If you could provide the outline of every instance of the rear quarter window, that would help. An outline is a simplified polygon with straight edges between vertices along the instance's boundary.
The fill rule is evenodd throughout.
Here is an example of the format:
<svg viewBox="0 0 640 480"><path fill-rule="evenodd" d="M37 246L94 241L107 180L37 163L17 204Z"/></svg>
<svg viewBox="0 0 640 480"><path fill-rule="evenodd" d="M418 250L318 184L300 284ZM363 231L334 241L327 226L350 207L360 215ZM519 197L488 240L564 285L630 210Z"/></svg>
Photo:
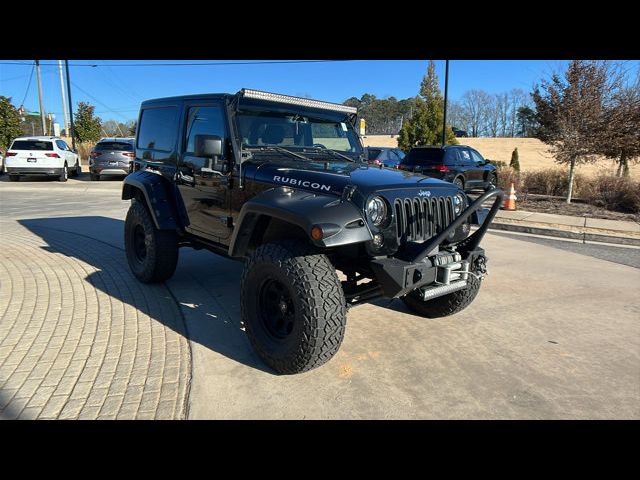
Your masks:
<svg viewBox="0 0 640 480"><path fill-rule="evenodd" d="M173 106L167 107L156 107L144 109L141 115L140 124L138 128L137 146L141 149L156 150L167 152L173 151L176 142L178 130L177 107Z"/></svg>
<svg viewBox="0 0 640 480"><path fill-rule="evenodd" d="M417 148L410 151L403 159L403 163L408 164L415 164L417 165L426 164L443 163L444 152L442 149L434 148Z"/></svg>

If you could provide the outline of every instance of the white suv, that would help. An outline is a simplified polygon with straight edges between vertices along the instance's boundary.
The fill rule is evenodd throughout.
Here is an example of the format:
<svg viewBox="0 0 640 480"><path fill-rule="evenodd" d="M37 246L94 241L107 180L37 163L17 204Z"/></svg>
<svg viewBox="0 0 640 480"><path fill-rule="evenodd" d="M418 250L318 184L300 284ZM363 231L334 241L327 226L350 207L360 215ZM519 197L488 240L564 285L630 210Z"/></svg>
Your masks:
<svg viewBox="0 0 640 480"><path fill-rule="evenodd" d="M30 137L19 137L15 139L5 154L5 168L9 176L10 181L18 181L21 175L46 175L58 177L59 181L65 182L69 175L78 176L81 172L80 160L78 154L72 150L62 139L52 136L34 136Z"/></svg>

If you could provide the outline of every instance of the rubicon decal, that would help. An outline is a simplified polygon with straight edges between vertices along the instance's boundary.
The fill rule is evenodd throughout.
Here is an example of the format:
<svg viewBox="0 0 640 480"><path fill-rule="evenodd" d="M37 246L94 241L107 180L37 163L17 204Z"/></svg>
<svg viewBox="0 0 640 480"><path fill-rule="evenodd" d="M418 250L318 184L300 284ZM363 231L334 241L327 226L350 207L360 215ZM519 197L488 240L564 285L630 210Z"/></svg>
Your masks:
<svg viewBox="0 0 640 480"><path fill-rule="evenodd" d="M288 177L274 176L273 179L274 182L286 183L286 184L294 186L298 186L326 191L330 191L331 189L329 185L322 184Z"/></svg>

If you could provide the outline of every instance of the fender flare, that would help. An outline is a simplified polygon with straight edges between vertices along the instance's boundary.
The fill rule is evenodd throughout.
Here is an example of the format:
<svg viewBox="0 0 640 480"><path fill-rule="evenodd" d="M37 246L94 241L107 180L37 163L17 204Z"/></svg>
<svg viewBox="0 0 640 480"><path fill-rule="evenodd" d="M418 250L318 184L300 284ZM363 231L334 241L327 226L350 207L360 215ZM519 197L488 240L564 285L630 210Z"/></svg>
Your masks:
<svg viewBox="0 0 640 480"><path fill-rule="evenodd" d="M174 230L178 229L184 225L183 218L179 215L176 201L177 197L174 192L175 186L160 174L149 171L139 170L128 175L123 181L122 200L126 200L135 198L137 189L142 192L152 217L156 226L159 230Z"/></svg>
<svg viewBox="0 0 640 480"><path fill-rule="evenodd" d="M309 193L310 192L282 187L276 187L260 194L244 204L241 210L232 235L228 254L232 257L244 257L255 230L260 224L259 220L265 217L278 219L301 228L305 232L310 243L321 248L326 248L369 241L373 238L369 227L358 208L353 203L343 201L335 196ZM310 235L311 228L315 225L319 225L326 234L322 240L314 240Z"/></svg>

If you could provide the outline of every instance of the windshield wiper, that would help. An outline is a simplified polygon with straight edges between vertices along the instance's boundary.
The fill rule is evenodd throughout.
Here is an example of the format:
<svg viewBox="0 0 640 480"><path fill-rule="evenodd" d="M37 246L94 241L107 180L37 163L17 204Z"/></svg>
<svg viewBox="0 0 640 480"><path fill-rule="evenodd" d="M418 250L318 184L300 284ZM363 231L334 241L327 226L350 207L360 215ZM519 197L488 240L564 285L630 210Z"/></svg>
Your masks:
<svg viewBox="0 0 640 480"><path fill-rule="evenodd" d="M355 160L351 158L332 149L329 149L325 147L304 147L307 148L312 149L316 151L325 151L336 156L338 156L351 162L356 162Z"/></svg>
<svg viewBox="0 0 640 480"><path fill-rule="evenodd" d="M263 149L274 150L279 152L283 152L295 157L308 161L312 161L311 159L303 155L297 153L285 148L277 146L269 145L260 145L262 146L250 147L246 148L249 149Z"/></svg>

